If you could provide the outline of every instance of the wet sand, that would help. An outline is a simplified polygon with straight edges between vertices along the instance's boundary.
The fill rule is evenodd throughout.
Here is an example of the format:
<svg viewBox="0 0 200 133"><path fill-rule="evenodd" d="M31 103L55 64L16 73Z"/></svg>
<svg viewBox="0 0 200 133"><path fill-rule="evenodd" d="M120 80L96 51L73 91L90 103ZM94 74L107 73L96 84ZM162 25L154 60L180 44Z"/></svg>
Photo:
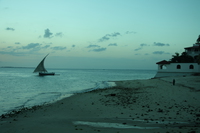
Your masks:
<svg viewBox="0 0 200 133"><path fill-rule="evenodd" d="M111 88L95 90L90 92L76 94L52 104L31 108L33 109L24 109L23 111L15 112L15 114L9 117L4 115L0 120L0 133L34 133L39 132L58 133L91 133L95 132L112 133L131 133L135 132L140 133L164 133L168 132L170 133L174 132L175 133L179 132L184 133L196 133L200 132L200 76L189 76L187 77L175 77L141 80L119 81L115 82L117 86ZM175 85L173 85L173 79L175 79Z"/></svg>

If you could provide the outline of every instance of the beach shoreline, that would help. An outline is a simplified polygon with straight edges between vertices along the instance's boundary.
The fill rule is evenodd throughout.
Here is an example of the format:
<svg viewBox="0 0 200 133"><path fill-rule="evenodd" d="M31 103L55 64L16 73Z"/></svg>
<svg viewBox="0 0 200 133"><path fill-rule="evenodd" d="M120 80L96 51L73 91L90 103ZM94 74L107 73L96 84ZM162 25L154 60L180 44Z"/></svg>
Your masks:
<svg viewBox="0 0 200 133"><path fill-rule="evenodd" d="M110 132L108 133L117 132L121 133L124 132L168 132L200 132L200 100L199 95L200 91L199 87L200 83L200 76L187 76L185 77L169 77L152 79L142 80L136 80L116 81L116 86L110 88L93 90L93 91L75 94L51 104L35 107L29 110L23 110L16 113L11 117L1 118L0 123L0 128L2 133L10 133L14 132L19 133L28 132L32 133L37 132L68 132L72 133L81 132ZM173 83L174 78L176 82L173 86Z"/></svg>

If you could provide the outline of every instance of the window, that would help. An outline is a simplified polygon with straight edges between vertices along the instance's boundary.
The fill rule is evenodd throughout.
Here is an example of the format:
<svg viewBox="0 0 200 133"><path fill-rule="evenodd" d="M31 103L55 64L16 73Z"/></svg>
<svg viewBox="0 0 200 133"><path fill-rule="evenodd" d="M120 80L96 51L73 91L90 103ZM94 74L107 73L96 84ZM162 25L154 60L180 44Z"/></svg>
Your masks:
<svg viewBox="0 0 200 133"><path fill-rule="evenodd" d="M160 65L160 69L166 69L168 68L164 65Z"/></svg>
<svg viewBox="0 0 200 133"><path fill-rule="evenodd" d="M177 69L181 69L181 65L177 65Z"/></svg>
<svg viewBox="0 0 200 133"><path fill-rule="evenodd" d="M191 65L190 64L189 69L194 69L194 67L195 66Z"/></svg>

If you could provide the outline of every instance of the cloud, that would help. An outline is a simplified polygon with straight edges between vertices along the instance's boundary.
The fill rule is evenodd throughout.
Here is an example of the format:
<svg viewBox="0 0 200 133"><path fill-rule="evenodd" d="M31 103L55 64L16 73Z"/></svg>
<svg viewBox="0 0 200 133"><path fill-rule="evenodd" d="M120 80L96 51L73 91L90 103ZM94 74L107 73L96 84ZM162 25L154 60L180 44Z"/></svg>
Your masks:
<svg viewBox="0 0 200 133"><path fill-rule="evenodd" d="M20 44L20 42L15 42L15 44Z"/></svg>
<svg viewBox="0 0 200 133"><path fill-rule="evenodd" d="M35 43L31 43L26 46L22 46L22 49L33 49L37 47L39 47L43 44Z"/></svg>
<svg viewBox="0 0 200 133"><path fill-rule="evenodd" d="M133 51L138 51L143 49L143 47L148 46L150 45L148 45L143 43L139 45L141 46Z"/></svg>
<svg viewBox="0 0 200 133"><path fill-rule="evenodd" d="M154 51L153 54L160 54L158 55L166 54L170 54L170 53L162 51Z"/></svg>
<svg viewBox="0 0 200 133"><path fill-rule="evenodd" d="M138 51L142 49L141 46L140 48L134 49L134 51Z"/></svg>
<svg viewBox="0 0 200 133"><path fill-rule="evenodd" d="M0 54L2 54L2 55L12 55L12 56L24 56L25 54L29 54L24 52L15 52L15 51L0 51ZM30 53L29 53L30 54Z"/></svg>
<svg viewBox="0 0 200 133"><path fill-rule="evenodd" d="M38 51L42 49L48 49L49 48L55 50L62 50L66 49L66 47L60 46L51 47L51 45L45 45L43 46L42 44L38 43L31 43L25 46L23 46L20 48L17 49L26 49L27 50Z"/></svg>
<svg viewBox="0 0 200 133"><path fill-rule="evenodd" d="M90 45L85 48L87 48L100 47L99 45Z"/></svg>
<svg viewBox="0 0 200 133"><path fill-rule="evenodd" d="M158 42L159 43L154 42L154 46L171 46L168 44L166 44Z"/></svg>
<svg viewBox="0 0 200 133"><path fill-rule="evenodd" d="M16 29L8 27L5 29L8 30L14 31Z"/></svg>
<svg viewBox="0 0 200 133"><path fill-rule="evenodd" d="M51 42L43 42L43 44L50 45L54 43Z"/></svg>
<svg viewBox="0 0 200 133"><path fill-rule="evenodd" d="M61 32L57 33L54 35L57 37L62 37L63 35L63 33Z"/></svg>
<svg viewBox="0 0 200 133"><path fill-rule="evenodd" d="M50 45L46 45L41 48L44 48L45 49L50 47Z"/></svg>
<svg viewBox="0 0 200 133"><path fill-rule="evenodd" d="M136 34L138 32L130 31L126 31L125 34Z"/></svg>
<svg viewBox="0 0 200 133"><path fill-rule="evenodd" d="M23 56L27 54L30 54L36 51L39 51L41 49L41 45L43 44L35 43L31 43L25 46L20 46L22 47L16 46L18 47L8 46L8 47L3 49L3 51L0 51L0 54L4 54L16 56Z"/></svg>
<svg viewBox="0 0 200 133"><path fill-rule="evenodd" d="M121 34L118 32L114 32L116 33L110 34L111 37L115 37Z"/></svg>
<svg viewBox="0 0 200 133"><path fill-rule="evenodd" d="M109 35L107 35L103 36L100 40L99 38L99 42L101 42L111 39L107 36Z"/></svg>
<svg viewBox="0 0 200 133"><path fill-rule="evenodd" d="M109 46L117 46L117 43L111 43L109 44L107 45Z"/></svg>
<svg viewBox="0 0 200 133"><path fill-rule="evenodd" d="M106 48L100 48L91 50L89 51L100 52L107 50L106 49Z"/></svg>
<svg viewBox="0 0 200 133"><path fill-rule="evenodd" d="M13 46L9 46L7 47L8 49L13 48Z"/></svg>
<svg viewBox="0 0 200 133"><path fill-rule="evenodd" d="M150 46L148 45L143 43L139 45L142 47L147 46Z"/></svg>
<svg viewBox="0 0 200 133"><path fill-rule="evenodd" d="M43 37L46 38L52 38L51 34L52 35L54 34L52 33L51 33L49 29L46 29Z"/></svg>
<svg viewBox="0 0 200 133"><path fill-rule="evenodd" d="M60 46L54 46L56 47L51 47L51 49L56 50L62 50L66 49L66 47Z"/></svg>
<svg viewBox="0 0 200 133"><path fill-rule="evenodd" d="M6 54L16 56L29 54L33 53L32 54L36 53L34 54L38 53L38 51L46 49L44 50L52 50L56 51L65 50L66 48L67 47L59 46L51 47L51 45L47 44L49 45L45 45L38 43L30 43L25 46L19 46L21 47L17 46L16 47L10 46L5 47L7 48L2 48L2 51L1 49L0 54Z"/></svg>
<svg viewBox="0 0 200 133"><path fill-rule="evenodd" d="M122 34L118 33L120 32L115 32L111 34L107 34L98 40L98 42L103 42L109 40L111 38L116 37Z"/></svg>
<svg viewBox="0 0 200 133"><path fill-rule="evenodd" d="M94 49L89 50L89 52L93 51L94 52L101 52L106 50L106 48L102 48L98 45L90 45L85 48L96 48Z"/></svg>

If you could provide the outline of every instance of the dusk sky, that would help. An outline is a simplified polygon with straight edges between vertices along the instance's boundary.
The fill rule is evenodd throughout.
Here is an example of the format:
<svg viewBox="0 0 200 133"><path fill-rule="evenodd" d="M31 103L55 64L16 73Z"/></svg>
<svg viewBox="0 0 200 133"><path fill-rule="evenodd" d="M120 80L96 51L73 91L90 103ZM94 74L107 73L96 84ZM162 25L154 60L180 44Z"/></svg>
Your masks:
<svg viewBox="0 0 200 133"><path fill-rule="evenodd" d="M36 67L41 60L49 53L45 63L46 68L69 68L116 69L157 69L156 62L163 60L169 60L176 52L180 53L184 52L184 47L189 47L193 45L200 34L200 0L0 0L0 66L15 66Z"/></svg>

